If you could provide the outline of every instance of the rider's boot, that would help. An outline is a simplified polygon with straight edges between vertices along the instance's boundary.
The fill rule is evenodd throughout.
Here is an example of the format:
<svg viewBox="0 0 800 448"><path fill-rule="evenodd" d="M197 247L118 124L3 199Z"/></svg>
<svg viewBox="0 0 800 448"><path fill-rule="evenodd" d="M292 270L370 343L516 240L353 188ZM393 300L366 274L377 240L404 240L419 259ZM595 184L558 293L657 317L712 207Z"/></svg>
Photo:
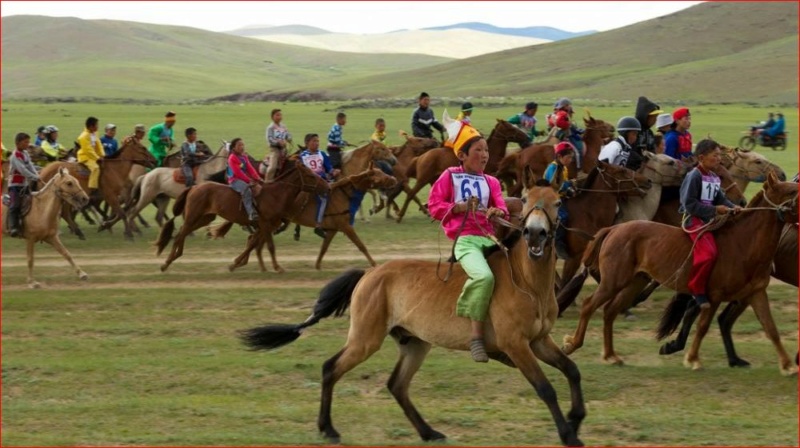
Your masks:
<svg viewBox="0 0 800 448"><path fill-rule="evenodd" d="M8 216L10 228L9 231L11 237L16 237L20 236L21 230L20 225L20 221L19 217L20 213L18 209L14 208L9 210L9 216Z"/></svg>
<svg viewBox="0 0 800 448"><path fill-rule="evenodd" d="M555 236L555 246L557 255L559 259L567 260L571 258L569 254L568 247L566 241L566 230L563 226L559 226L556 231Z"/></svg>

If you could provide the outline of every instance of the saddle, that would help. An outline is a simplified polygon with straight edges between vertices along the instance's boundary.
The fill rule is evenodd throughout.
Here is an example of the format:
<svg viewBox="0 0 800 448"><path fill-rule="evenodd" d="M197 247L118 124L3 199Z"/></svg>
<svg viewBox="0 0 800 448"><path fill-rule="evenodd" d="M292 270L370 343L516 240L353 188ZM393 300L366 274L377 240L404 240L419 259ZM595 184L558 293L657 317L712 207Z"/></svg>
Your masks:
<svg viewBox="0 0 800 448"><path fill-rule="evenodd" d="M179 168L174 170L172 175L173 179L176 183L182 184L182 185L186 183L186 178L183 172L183 168ZM196 182L198 178L198 173L200 166L198 165L192 168L192 174Z"/></svg>
<svg viewBox="0 0 800 448"><path fill-rule="evenodd" d="M77 164L77 169L75 173L75 177L84 178L88 179L90 175L90 170L84 164L80 162L76 162Z"/></svg>

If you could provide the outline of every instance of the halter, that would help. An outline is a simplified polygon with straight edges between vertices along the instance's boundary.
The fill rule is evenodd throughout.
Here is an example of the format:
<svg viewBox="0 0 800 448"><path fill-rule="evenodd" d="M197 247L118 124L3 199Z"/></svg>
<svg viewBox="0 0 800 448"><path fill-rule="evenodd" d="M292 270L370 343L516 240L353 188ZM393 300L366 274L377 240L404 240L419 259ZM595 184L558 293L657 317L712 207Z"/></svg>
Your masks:
<svg viewBox="0 0 800 448"><path fill-rule="evenodd" d="M781 222L786 223L784 215L785 212L793 213L794 215L798 215L798 195L797 193L791 198L784 201L779 204L776 204L770 200L765 191L762 198L778 213L778 218ZM793 205L791 207L787 207L788 203ZM771 208L757 208L760 209L765 209L769 210Z"/></svg>
<svg viewBox="0 0 800 448"><path fill-rule="evenodd" d="M69 202L73 206L77 207L78 205L75 199L83 190L79 189L74 193L69 193L65 191L59 186L57 186L55 191L55 195L61 200ZM50 186L56 184L56 179L60 180L64 178L61 173L57 173L52 179L43 186L43 188L36 192L35 196L45 192Z"/></svg>
<svg viewBox="0 0 800 448"><path fill-rule="evenodd" d="M738 154L732 158L732 165L735 166L746 173L748 175L746 176L730 174L733 178L742 179L755 182L764 182L766 175L763 170L762 172L745 167L741 165L736 161L743 159ZM767 161L765 162L769 165L764 169L777 168L777 166L771 162ZM757 176L753 178L749 177L753 173L757 174Z"/></svg>

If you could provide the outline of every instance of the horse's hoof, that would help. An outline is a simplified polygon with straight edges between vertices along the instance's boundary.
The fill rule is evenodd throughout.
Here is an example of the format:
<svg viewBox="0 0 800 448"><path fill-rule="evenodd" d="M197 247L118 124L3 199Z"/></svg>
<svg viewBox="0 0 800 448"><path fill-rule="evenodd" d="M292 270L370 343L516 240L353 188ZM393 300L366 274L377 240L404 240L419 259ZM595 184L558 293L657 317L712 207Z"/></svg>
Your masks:
<svg viewBox="0 0 800 448"><path fill-rule="evenodd" d="M135 241L134 240L134 238L132 234L126 234L124 237L126 241L131 242Z"/></svg>
<svg viewBox="0 0 800 448"><path fill-rule="evenodd" d="M167 270L168 266L168 264L162 264L160 267L161 272L165 272Z"/></svg>
<svg viewBox="0 0 800 448"><path fill-rule="evenodd" d="M607 364L615 366L622 366L624 365L624 361L616 355L612 355L614 356L605 356L603 357L603 361Z"/></svg>
<svg viewBox="0 0 800 448"><path fill-rule="evenodd" d="M565 445L571 447L580 447L585 446L583 442L576 436L566 441Z"/></svg>
<svg viewBox="0 0 800 448"><path fill-rule="evenodd" d="M85 235L81 232L76 234L79 239L80 240L85 241L83 240L87 240L86 239Z"/></svg>
<svg viewBox="0 0 800 448"><path fill-rule="evenodd" d="M565 335L563 339L562 351L566 354L568 355L574 352L576 348L574 345L574 339L572 335Z"/></svg>
<svg viewBox="0 0 800 448"><path fill-rule="evenodd" d="M83 273L79 274L79 279L83 281L87 281L89 278L88 274L84 273L86 272L81 272Z"/></svg>
<svg viewBox="0 0 800 448"><path fill-rule="evenodd" d="M798 374L798 367L796 366L789 366L791 367L781 369L781 374L784 376L797 376Z"/></svg>
<svg viewBox="0 0 800 448"><path fill-rule="evenodd" d="M703 369L701 362L697 359L693 360L689 360L688 358L685 358L683 362L684 366L688 368L690 368L694 371L698 371Z"/></svg>
<svg viewBox="0 0 800 448"><path fill-rule="evenodd" d="M39 282L33 281L28 284L30 289L37 289L41 288L41 286Z"/></svg>
<svg viewBox="0 0 800 448"><path fill-rule="evenodd" d="M441 442L446 441L447 437L443 434L437 431L431 429L430 433L426 434L421 437L423 441L432 442Z"/></svg>
<svg viewBox="0 0 800 448"><path fill-rule="evenodd" d="M672 354L678 351L679 350L675 349L672 342L670 342L662 345L659 350L659 354L662 355L667 355Z"/></svg>
<svg viewBox="0 0 800 448"><path fill-rule="evenodd" d="M232 272L238 267L234 264L232 264L228 266L229 273L230 272Z"/></svg>
<svg viewBox="0 0 800 448"><path fill-rule="evenodd" d="M751 366L751 364L745 360L744 360L740 358L736 358L736 359L729 361L729 367L741 367L746 368Z"/></svg>
<svg viewBox="0 0 800 448"><path fill-rule="evenodd" d="M281 274L285 273L286 272L284 268L280 267L279 267L275 269L276 273Z"/></svg>

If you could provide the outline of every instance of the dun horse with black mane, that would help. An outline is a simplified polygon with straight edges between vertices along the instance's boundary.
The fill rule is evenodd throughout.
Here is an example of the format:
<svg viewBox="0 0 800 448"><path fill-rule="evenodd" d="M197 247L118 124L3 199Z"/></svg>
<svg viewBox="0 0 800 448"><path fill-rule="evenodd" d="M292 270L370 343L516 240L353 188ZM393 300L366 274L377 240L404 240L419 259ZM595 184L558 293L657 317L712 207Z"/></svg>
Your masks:
<svg viewBox="0 0 800 448"><path fill-rule="evenodd" d="M448 282L439 280L435 262L411 260L394 260L369 270L351 270L329 283L321 292L311 316L303 323L296 325L270 325L251 329L242 333L243 342L255 349L273 349L294 341L304 329L333 314L338 316L351 309L350 331L344 348L323 365L322 398L318 428L330 442L339 442L340 436L333 426L330 413L334 386L342 376L379 350L387 334L392 336L400 349L400 357L387 386L423 440L428 441L445 439L445 435L433 429L421 416L409 398L409 384L433 345L459 350L469 350L470 320L455 316L456 300L467 277L460 265L454 269ZM498 250L487 258L495 277L495 285L485 326L485 341L490 357L519 368L552 413L562 444L581 447L577 432L586 413L577 366L557 346L550 335L557 313L554 291L555 265L556 260L552 240L558 224L555 220L560 199L551 187L534 187L528 193L522 219L523 228L513 234L513 241L508 242L508 254ZM571 389L572 407L565 419L557 400L555 391L540 366L539 359L566 374Z"/></svg>

